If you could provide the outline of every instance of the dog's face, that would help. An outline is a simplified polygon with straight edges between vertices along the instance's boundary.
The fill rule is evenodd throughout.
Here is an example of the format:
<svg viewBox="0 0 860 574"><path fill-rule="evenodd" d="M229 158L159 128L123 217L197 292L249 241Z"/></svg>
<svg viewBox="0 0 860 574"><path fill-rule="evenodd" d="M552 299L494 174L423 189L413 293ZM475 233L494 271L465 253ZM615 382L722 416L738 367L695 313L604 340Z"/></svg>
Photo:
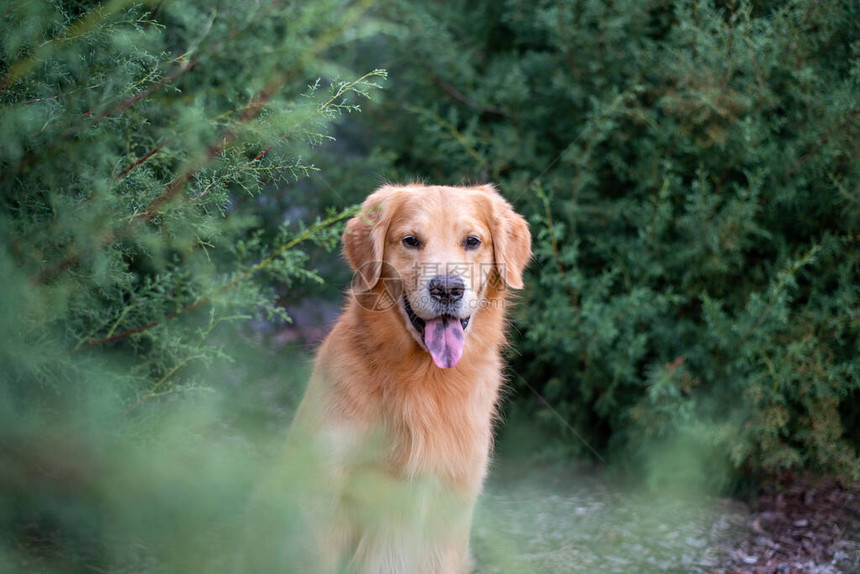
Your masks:
<svg viewBox="0 0 860 574"><path fill-rule="evenodd" d="M436 365L441 368L454 367L461 358L474 321L479 321L481 309L502 301L493 299L502 288L522 288L522 272L530 256L530 236L527 224L491 186L468 188L411 186L402 187L386 186L373 193L363 204L361 213L349 222L344 237L344 254L357 273L358 281L353 285L359 291L382 293L393 299L390 311L398 310L404 330L427 349Z"/></svg>

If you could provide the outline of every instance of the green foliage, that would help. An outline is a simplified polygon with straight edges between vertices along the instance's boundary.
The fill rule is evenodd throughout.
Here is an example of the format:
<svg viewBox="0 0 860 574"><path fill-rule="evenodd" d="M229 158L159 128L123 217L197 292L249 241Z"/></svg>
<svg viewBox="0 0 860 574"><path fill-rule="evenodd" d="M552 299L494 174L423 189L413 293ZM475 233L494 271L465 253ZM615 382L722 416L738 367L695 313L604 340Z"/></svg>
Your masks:
<svg viewBox="0 0 860 574"><path fill-rule="evenodd" d="M331 44L356 25L364 7L328 2L304 8L298 3L279 4L182 2L151 6L133 3L44 3L21 3L4 11L4 29L17 31L3 36L2 103L2 225L7 289L29 292L6 319L18 333L4 348L7 360L23 369L17 376L54 384L73 356L94 349L136 353L133 375L162 382L183 365L215 351L204 343L218 323L256 313L269 318L287 318L273 300L273 285L320 278L306 267L307 256L293 248L305 241L331 249L337 244L337 224L353 212L330 212L308 227L283 222L276 231L258 229L264 212L280 207L266 196L288 188L317 168L302 159L310 149L330 139L327 126L341 113L359 110L356 99L368 96L383 72L375 71L350 82L317 79L304 87L316 68L336 72L324 57ZM30 361L15 361L20 350L42 344L47 336L55 346L45 357L44 373Z"/></svg>
<svg viewBox="0 0 860 574"><path fill-rule="evenodd" d="M143 538L152 544L143 554L187 573L232 568L207 563L207 550L224 543L242 524L234 520L252 488L266 440L250 446L221 427L229 420L244 418L235 410L257 405L250 433L260 425L261 380L249 375L250 390L230 390L246 371L229 366L249 319L288 320L276 297L302 283L321 283L310 257L313 248L332 251L353 208L302 207L301 196L313 189L301 180L318 170L307 158L318 146L332 141L332 123L375 92L385 72L377 69L359 77L333 61L332 54L350 39L374 32L375 20L366 16L367 3L330 0L319 2L196 1L146 2L44 1L3 3L0 13L0 290L0 549L0 571L79 571L84 565L98 569L127 565L129 556L110 555L127 551ZM283 409L296 400L307 372L299 353L282 359L276 382L292 392ZM183 545L171 533L171 515L186 535L210 521L224 530ZM272 360L249 352L245 362ZM25 553L39 549L30 567ZM276 443L283 434L269 432Z"/></svg>
<svg viewBox="0 0 860 574"><path fill-rule="evenodd" d="M536 252L525 294L517 306L513 365L519 410L525 404L575 452L588 453L558 414L612 460L637 460L646 470L663 452L684 452L689 465L704 464L703 481L724 485L726 467L754 477L790 470L834 473L846 478L859 478L860 323L860 235L860 148L860 11L855 3L712 1L531 2L514 1L434 4L392 1L381 12L401 25L399 38L372 41L358 54L392 55L384 64L396 79L383 105L370 112L375 145L392 162L391 179L418 177L435 182L494 180L531 220ZM523 380L535 387L552 409L531 395Z"/></svg>
<svg viewBox="0 0 860 574"><path fill-rule="evenodd" d="M244 532L258 480L269 473L308 368L297 352L270 353L247 341L246 319L284 320L278 296L320 291L319 253L334 248L342 221L354 211L326 211L358 202L379 180L496 181L532 224L536 256L514 311L511 418L518 430L541 426L519 454L557 458L591 454L579 437L612 463L634 461L653 487L724 486L726 479L801 470L860 477L860 277L860 149L860 8L850 2L521 0L432 3L405 0L288 2L175 0L170 2L9 0L0 7L0 507L0 571L238 571L249 547L270 570L297 570L283 541L301 525L286 489L264 501L271 545ZM384 63L397 78L379 104L333 129L333 122L374 93Z"/></svg>

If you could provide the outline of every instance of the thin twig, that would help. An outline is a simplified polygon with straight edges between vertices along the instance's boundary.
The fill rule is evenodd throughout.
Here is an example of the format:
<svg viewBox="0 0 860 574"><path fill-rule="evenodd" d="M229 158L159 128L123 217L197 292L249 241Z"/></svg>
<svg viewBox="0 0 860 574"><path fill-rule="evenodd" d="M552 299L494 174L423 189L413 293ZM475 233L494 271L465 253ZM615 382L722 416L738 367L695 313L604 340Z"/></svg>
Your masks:
<svg viewBox="0 0 860 574"><path fill-rule="evenodd" d="M336 215L311 225L290 241L274 250L271 254L247 270L208 295L158 320L139 327L106 337L98 339L93 339L71 351L73 353L106 343L124 339L147 331L209 303L214 299L267 267L285 252L299 244L311 238L320 231L354 215L355 209L348 209Z"/></svg>
<svg viewBox="0 0 860 574"><path fill-rule="evenodd" d="M164 144L160 144L154 148L143 157L126 168L113 178L118 180L122 178L135 168L142 164L162 149Z"/></svg>
<svg viewBox="0 0 860 574"><path fill-rule="evenodd" d="M831 136L834 130L829 128L816 146L806 152L788 171L786 175L790 177L804 165L829 142ZM860 109L855 109L852 113L847 116L837 127L836 131L840 132L848 125L860 115Z"/></svg>
<svg viewBox="0 0 860 574"><path fill-rule="evenodd" d="M482 113L489 113L499 115L506 117L511 117L508 113L501 108L493 106L483 106L463 94L450 84L446 82L433 73L432 75L433 80L451 97Z"/></svg>

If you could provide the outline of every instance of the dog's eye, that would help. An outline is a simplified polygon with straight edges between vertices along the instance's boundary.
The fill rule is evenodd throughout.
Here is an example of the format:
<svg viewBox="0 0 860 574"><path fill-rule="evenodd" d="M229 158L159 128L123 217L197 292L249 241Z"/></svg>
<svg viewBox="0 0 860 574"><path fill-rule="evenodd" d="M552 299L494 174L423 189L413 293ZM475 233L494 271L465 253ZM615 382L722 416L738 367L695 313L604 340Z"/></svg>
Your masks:
<svg viewBox="0 0 860 574"><path fill-rule="evenodd" d="M420 248L420 242L417 237L410 235L406 235L402 240L402 244L408 248Z"/></svg>
<svg viewBox="0 0 860 574"><path fill-rule="evenodd" d="M481 241L478 237L474 236L468 236L465 241L465 248L468 250L475 249L481 245Z"/></svg>

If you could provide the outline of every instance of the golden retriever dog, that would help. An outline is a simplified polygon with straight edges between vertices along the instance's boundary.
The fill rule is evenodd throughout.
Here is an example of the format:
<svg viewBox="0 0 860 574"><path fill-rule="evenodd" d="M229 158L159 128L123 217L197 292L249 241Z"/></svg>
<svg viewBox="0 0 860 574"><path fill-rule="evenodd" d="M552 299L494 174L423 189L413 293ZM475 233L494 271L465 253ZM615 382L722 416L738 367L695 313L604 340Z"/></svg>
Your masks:
<svg viewBox="0 0 860 574"><path fill-rule="evenodd" d="M318 351L311 380L290 431L290 441L298 448L310 449L319 480L306 502L313 525L307 530L308 544L314 546L314 567L323 572L392 573L465 573L471 569L468 545L473 509L488 470L496 408L503 378L500 352L505 340L505 307L509 288L522 288L522 273L531 255L528 223L489 185L466 187L385 185L369 196L343 233L343 253L356 274L345 310Z"/></svg>

